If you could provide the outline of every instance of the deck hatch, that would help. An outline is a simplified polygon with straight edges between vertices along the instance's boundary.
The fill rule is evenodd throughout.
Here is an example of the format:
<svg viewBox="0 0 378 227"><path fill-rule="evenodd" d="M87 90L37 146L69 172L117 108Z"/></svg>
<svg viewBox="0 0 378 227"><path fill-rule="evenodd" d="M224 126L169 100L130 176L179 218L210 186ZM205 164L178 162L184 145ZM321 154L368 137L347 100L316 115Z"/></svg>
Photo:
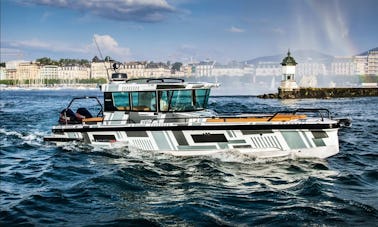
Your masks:
<svg viewBox="0 0 378 227"><path fill-rule="evenodd" d="M200 134L202 135L193 134L195 135L191 135L195 143L199 143L216 142L228 142L228 141L224 134Z"/></svg>

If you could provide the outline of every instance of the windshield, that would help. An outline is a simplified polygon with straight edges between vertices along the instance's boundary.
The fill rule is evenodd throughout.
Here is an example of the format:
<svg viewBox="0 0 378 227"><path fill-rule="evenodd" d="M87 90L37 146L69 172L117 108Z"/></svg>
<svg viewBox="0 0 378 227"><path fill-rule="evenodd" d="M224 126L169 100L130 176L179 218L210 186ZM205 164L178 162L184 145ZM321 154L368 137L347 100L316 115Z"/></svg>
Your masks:
<svg viewBox="0 0 378 227"><path fill-rule="evenodd" d="M203 109L207 108L208 98L209 100L210 89L197 89L195 90L166 90L155 92L157 91L146 91L124 92L110 92L104 94L105 111L126 111L149 112L155 112L158 110L161 112L178 112L203 110ZM156 97L156 93L158 93L158 97Z"/></svg>
<svg viewBox="0 0 378 227"><path fill-rule="evenodd" d="M189 111L202 110L206 108L207 106L210 90L208 89L199 89L195 90L181 90L159 91L159 110L163 112L168 111Z"/></svg>

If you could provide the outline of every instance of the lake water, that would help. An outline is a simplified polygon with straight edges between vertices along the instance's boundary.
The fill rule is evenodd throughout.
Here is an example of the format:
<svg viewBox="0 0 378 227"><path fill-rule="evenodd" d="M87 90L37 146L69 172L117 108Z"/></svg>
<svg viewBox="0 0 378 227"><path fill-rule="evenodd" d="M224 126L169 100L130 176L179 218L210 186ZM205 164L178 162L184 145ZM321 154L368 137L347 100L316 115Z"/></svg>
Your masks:
<svg viewBox="0 0 378 227"><path fill-rule="evenodd" d="M43 141L43 137L50 133L51 127L57 123L58 114L74 96L93 95L102 96L98 91L59 90L55 91L1 91L0 112L0 166L1 170L0 193L0 225L69 226L133 225L138 226L190 226L217 225L236 226L240 225L253 226L257 225L280 226L326 225L333 226L378 226L378 97L319 100L264 100L249 96L231 97L210 97L210 108L218 112L271 112L299 108L327 108L338 116L350 116L353 121L353 126L339 131L340 153L326 160L312 159L286 160L255 160L236 151L209 156L184 158L120 148L112 150L72 144L64 147L56 147Z"/></svg>

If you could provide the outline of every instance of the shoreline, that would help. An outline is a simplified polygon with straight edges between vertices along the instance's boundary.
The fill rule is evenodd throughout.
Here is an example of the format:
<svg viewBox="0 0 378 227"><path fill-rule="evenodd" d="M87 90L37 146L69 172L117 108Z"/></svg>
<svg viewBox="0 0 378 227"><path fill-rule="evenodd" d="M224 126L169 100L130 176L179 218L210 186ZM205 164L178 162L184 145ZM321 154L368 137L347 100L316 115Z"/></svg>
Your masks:
<svg viewBox="0 0 378 227"><path fill-rule="evenodd" d="M11 85L0 85L0 89L1 91L8 90L12 91L23 90L87 90L94 90L99 89L99 85L95 84L82 84L78 85L69 85L49 86L31 86L23 85L19 86Z"/></svg>

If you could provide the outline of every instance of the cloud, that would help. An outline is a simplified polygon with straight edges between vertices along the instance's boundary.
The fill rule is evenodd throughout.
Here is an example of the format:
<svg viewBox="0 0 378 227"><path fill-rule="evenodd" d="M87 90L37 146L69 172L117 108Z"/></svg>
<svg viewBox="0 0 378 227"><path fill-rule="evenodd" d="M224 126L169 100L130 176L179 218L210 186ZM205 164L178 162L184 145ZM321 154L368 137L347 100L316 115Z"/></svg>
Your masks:
<svg viewBox="0 0 378 227"><path fill-rule="evenodd" d="M280 28L276 28L278 27L270 29L271 32L277 34L281 35L284 34L285 34L285 33L284 29Z"/></svg>
<svg viewBox="0 0 378 227"><path fill-rule="evenodd" d="M24 40L12 41L4 42L6 46L8 46L12 48L27 49L42 50L46 50L54 52L69 52L82 53L87 51L83 48L82 48L72 45L66 43L54 42L43 40L35 39L31 39L29 40Z"/></svg>
<svg viewBox="0 0 378 227"><path fill-rule="evenodd" d="M21 51L26 53L31 52L41 51L60 54L58 55L63 56L71 56L76 54L85 55L91 58L94 55L99 55L94 39L96 39L98 45L102 53L106 56L110 56L114 59L119 60L125 60L130 57L130 49L125 47L120 46L116 40L109 35L102 35L94 34L93 39L86 44L67 43L56 41L51 41L36 39L23 40L11 41L2 41L1 43L2 47Z"/></svg>
<svg viewBox="0 0 378 227"><path fill-rule="evenodd" d="M98 45L101 52L102 53L108 56L108 55L117 60L125 60L130 57L130 49L125 47L121 47L116 40L109 35L102 35L94 34L92 44L90 45L90 49L96 48L97 51L96 43L96 41Z"/></svg>
<svg viewBox="0 0 378 227"><path fill-rule="evenodd" d="M244 29L232 26L231 28L227 29L228 32L235 33L243 33L246 31Z"/></svg>
<svg viewBox="0 0 378 227"><path fill-rule="evenodd" d="M19 60L23 58L24 57L24 53L19 49L13 48L6 48L0 47L0 56L1 62L6 61L18 59Z"/></svg>
<svg viewBox="0 0 378 227"><path fill-rule="evenodd" d="M27 0L27 3L32 4L71 9L83 12L88 12L92 14L114 20L128 21L147 22L156 22L164 20L167 14L175 12L175 8L167 3L165 0L110 0L112 1L87 0Z"/></svg>

